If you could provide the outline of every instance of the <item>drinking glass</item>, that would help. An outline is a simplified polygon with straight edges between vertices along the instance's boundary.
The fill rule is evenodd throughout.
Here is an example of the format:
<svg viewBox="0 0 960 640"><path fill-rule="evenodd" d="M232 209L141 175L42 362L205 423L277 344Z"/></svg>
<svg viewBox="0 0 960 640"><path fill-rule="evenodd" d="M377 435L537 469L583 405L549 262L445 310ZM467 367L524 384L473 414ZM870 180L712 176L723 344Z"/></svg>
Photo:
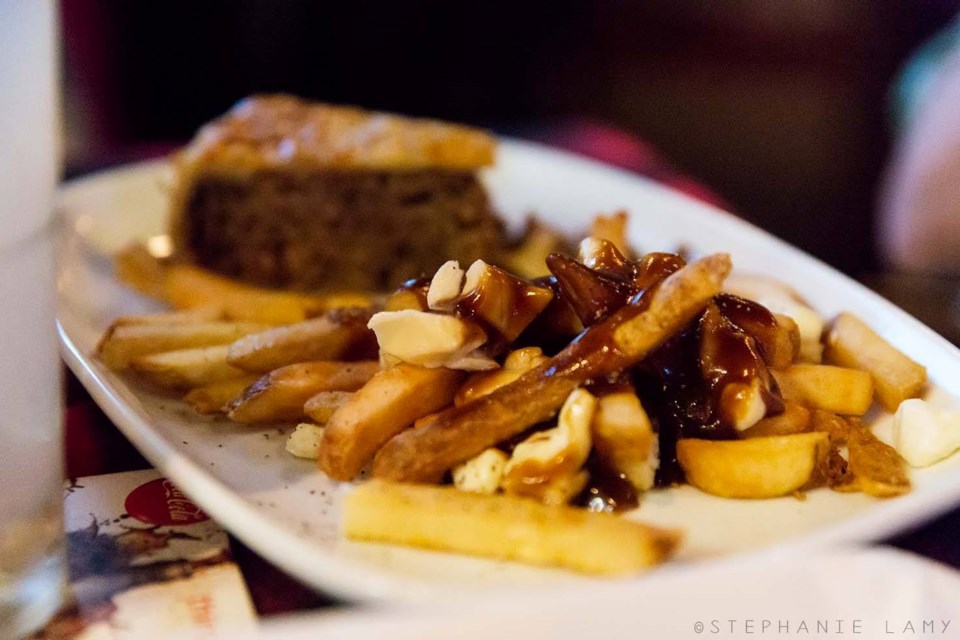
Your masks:
<svg viewBox="0 0 960 640"><path fill-rule="evenodd" d="M41 626L60 604L64 580L64 540L62 518L63 466L60 368L55 331L54 290L54 191L59 171L59 138L57 66L57 5L51 0L0 0L0 638L17 638Z"/></svg>

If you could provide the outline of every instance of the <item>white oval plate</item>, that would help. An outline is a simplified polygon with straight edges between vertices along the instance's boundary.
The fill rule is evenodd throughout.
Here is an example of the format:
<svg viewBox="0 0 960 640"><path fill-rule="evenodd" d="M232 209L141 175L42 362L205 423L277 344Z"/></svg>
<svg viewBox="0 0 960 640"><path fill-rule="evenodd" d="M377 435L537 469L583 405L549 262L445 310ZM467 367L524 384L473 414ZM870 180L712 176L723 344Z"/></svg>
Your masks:
<svg viewBox="0 0 960 640"><path fill-rule="evenodd" d="M165 165L152 162L84 178L65 187L60 200L66 227L58 282L60 332L66 361L106 413L149 459L225 527L278 566L314 586L350 600L435 601L491 589L541 587L591 581L558 571L537 570L510 564L380 545L348 543L338 535L339 501L343 488L323 477L310 462L295 459L284 452L286 429L250 427L196 416L176 399L150 394L109 371L88 356L114 316L157 309L156 304L137 295L113 279L108 255L131 240L148 238L163 231L165 196L161 183ZM848 309L865 318L880 333L929 369L931 402L941 406L960 407L960 351L896 307L813 258L734 217L644 179L581 158L529 144L504 141L497 167L484 176L498 208L515 225L531 210L570 234L582 233L595 212L625 208L631 212L631 240L642 250L674 249L682 244L695 254L728 250L740 271L772 274L794 287L826 317ZM688 531L678 562L687 563L733 554L876 539L918 524L960 502L960 454L934 467L913 473L915 488L910 495L887 501L823 490L811 491L806 500L737 501L710 497L688 487L651 493L632 517ZM879 434L889 429L889 415L874 425Z"/></svg>
<svg viewBox="0 0 960 640"><path fill-rule="evenodd" d="M775 561L714 563L630 584L598 585L587 592L581 589L558 590L517 598L510 594L484 598L479 607L476 600L439 611L431 605L371 610L364 608L337 609L273 618L243 640L310 640L327 637L343 640L447 640L484 640L501 637L530 637L556 640L666 638L722 638L726 640L752 640L760 638L799 638L916 636L958 637L957 603L960 598L960 573L922 558L888 548L863 549L837 548L810 554L795 554Z"/></svg>

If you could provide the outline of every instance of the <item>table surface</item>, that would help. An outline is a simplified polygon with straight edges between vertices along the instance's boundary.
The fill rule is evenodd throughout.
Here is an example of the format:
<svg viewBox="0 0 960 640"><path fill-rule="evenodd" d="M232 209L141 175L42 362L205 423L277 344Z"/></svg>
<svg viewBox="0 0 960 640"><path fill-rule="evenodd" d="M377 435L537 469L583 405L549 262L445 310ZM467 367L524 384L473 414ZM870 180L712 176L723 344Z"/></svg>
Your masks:
<svg viewBox="0 0 960 640"><path fill-rule="evenodd" d="M148 468L149 464L100 410L73 375L68 370L65 375L66 425L66 474L71 478ZM545 134L541 140L601 159L656 179L704 200L723 206L723 200L701 185L671 170L648 145L622 133L582 121L574 128ZM955 344L960 344L960 279L885 273L861 275L861 281L906 310ZM297 582L236 540L230 538L235 558L245 578L256 610L262 616L336 605L337 601ZM960 507L919 528L883 542L933 559L960 569Z"/></svg>

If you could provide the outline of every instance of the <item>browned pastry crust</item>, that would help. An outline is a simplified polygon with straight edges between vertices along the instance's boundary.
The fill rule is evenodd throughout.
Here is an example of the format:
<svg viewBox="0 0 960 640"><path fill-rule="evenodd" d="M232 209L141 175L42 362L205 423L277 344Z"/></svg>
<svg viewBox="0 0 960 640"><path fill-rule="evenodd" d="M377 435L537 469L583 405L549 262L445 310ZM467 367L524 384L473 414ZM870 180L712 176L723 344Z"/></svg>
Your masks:
<svg viewBox="0 0 960 640"><path fill-rule="evenodd" d="M450 256L468 262L481 257L494 259L504 243L500 223L492 213L475 171L494 162L495 142L487 133L457 125L310 102L287 96L257 96L242 101L229 112L201 129L192 143L176 156L170 230L178 256L225 274L263 285L303 289L383 289L408 277L430 272Z"/></svg>

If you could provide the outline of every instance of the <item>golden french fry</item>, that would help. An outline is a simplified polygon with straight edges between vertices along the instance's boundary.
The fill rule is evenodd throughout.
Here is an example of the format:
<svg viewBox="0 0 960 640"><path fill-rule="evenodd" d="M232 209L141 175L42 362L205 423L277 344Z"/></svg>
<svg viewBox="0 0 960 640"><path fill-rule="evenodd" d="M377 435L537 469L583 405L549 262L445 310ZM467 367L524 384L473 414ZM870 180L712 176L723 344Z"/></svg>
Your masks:
<svg viewBox="0 0 960 640"><path fill-rule="evenodd" d="M177 309L190 309L198 307L212 307L222 310L229 319L252 321L272 325L299 322L329 310L354 307L371 307L375 301L375 296L358 292L335 292L315 295L261 288L236 281L194 265L178 263L167 264L151 255L145 246L138 244L123 249L115 258L115 269L118 279L144 294L164 301Z"/></svg>
<svg viewBox="0 0 960 640"><path fill-rule="evenodd" d="M151 254L143 244L137 243L128 246L121 250L114 258L114 269L117 279L146 296L159 299L163 298L163 290L167 271L167 266Z"/></svg>
<svg viewBox="0 0 960 640"><path fill-rule="evenodd" d="M245 375L245 376L208 384L194 388L185 395L184 401L198 413L204 415L224 413L228 403L237 398L252 384L260 377L256 375Z"/></svg>
<svg viewBox="0 0 960 640"><path fill-rule="evenodd" d="M784 401L784 411L777 415L764 418L740 434L742 438L790 435L810 431L810 422L811 412L804 406L792 401Z"/></svg>
<svg viewBox="0 0 960 640"><path fill-rule="evenodd" d="M791 435L753 438L744 440L715 441L696 439L682 439L677 442L677 458L688 482L704 492L723 497L761 499L787 495L805 487L818 478L817 473L825 462L828 452L828 437L822 433L803 433Z"/></svg>
<svg viewBox="0 0 960 640"><path fill-rule="evenodd" d="M219 305L230 318L259 322L266 324L284 324L302 321L323 312L326 307L322 298L304 294L263 289L243 284L194 266L183 264L175 264L168 267L162 290L162 297L176 309L187 309L199 306Z"/></svg>
<svg viewBox="0 0 960 640"><path fill-rule="evenodd" d="M792 317L782 314L773 314L777 321L778 329L771 339L762 343L761 348L768 367L775 369L785 369L798 360L802 343L798 324Z"/></svg>
<svg viewBox="0 0 960 640"><path fill-rule="evenodd" d="M513 382L526 372L533 369L542 364L548 359L539 347L526 347L514 351L507 355L502 368L492 371L482 371L471 374L458 391L455 397L454 404L460 406Z"/></svg>
<svg viewBox="0 0 960 640"><path fill-rule="evenodd" d="M657 290L646 311L626 320L617 326L613 333L614 341L630 361L641 358L667 338L674 335L696 316L720 290L725 279L731 268L731 262L728 254L718 253L700 259L689 264L666 279Z"/></svg>
<svg viewBox="0 0 960 640"><path fill-rule="evenodd" d="M266 373L286 365L302 362L325 360L334 360L343 356L365 339L373 340L373 333L365 326L371 315L367 310L353 309L344 309L298 323L271 328L259 333L251 334L237 341L230 346L228 361L238 368L251 372Z"/></svg>
<svg viewBox="0 0 960 640"><path fill-rule="evenodd" d="M926 369L887 342L858 317L849 313L841 313L834 322L827 335L825 357L828 361L838 365L866 371L873 377L875 393L880 404L888 411L894 412L903 400L919 396L926 382Z"/></svg>
<svg viewBox="0 0 960 640"><path fill-rule="evenodd" d="M373 472L376 477L400 481L437 481L452 467L521 432L530 426L553 417L571 392L590 378L599 378L630 367L690 322L720 290L723 281L732 266L728 254L715 254L693 262L666 278L655 291L646 308L628 305L589 329L565 349L516 381L462 406L445 409L421 428L400 433L389 441L376 455Z"/></svg>
<svg viewBox="0 0 960 640"><path fill-rule="evenodd" d="M552 253L563 252L566 248L566 239L556 231L535 218L529 218L523 238L519 245L508 253L504 258L505 265L511 272L524 278L533 279L550 273L546 265L546 257Z"/></svg>
<svg viewBox="0 0 960 640"><path fill-rule="evenodd" d="M627 225L629 217L625 210L621 210L609 215L596 215L592 223L589 236L595 238L609 241L625 256L631 256L633 252L627 239Z"/></svg>
<svg viewBox="0 0 960 640"><path fill-rule="evenodd" d="M201 347L157 353L139 357L131 361L130 368L154 384L177 389L185 389L242 377L246 373L227 363L227 353L230 345L218 345L207 347Z"/></svg>
<svg viewBox="0 0 960 640"><path fill-rule="evenodd" d="M303 417L305 402L322 391L355 391L368 382L379 369L379 362L333 362L321 361L289 365L264 375L228 405L228 417L232 420L243 423L261 423L293 421Z"/></svg>
<svg viewBox="0 0 960 640"><path fill-rule="evenodd" d="M163 312L142 315L124 316L119 317L113 322L114 326L153 324L160 325L189 324L195 323L224 320L225 316L220 308L213 306L208 306L184 310Z"/></svg>
<svg viewBox="0 0 960 640"><path fill-rule="evenodd" d="M354 392L338 391L323 391L310 398L304 405L304 414L319 424L326 424L330 419L336 410L345 404L354 394Z"/></svg>
<svg viewBox="0 0 960 640"><path fill-rule="evenodd" d="M798 364L783 370L771 370L784 399L794 401L810 408L820 409L843 415L863 415L870 408L873 398L873 380L869 374L859 370L828 365Z"/></svg>
<svg viewBox="0 0 960 640"><path fill-rule="evenodd" d="M230 343L248 334L263 330L265 325L247 322L198 322L194 323L114 325L108 329L97 348L97 355L110 369L122 369L127 367L131 361L142 356L176 350L210 346Z"/></svg>
<svg viewBox="0 0 960 640"><path fill-rule="evenodd" d="M326 426L319 461L319 468L335 480L351 480L369 462L384 443L401 431L413 424L416 419L444 407L450 403L463 376L462 372L441 368L424 368L406 364L400 364L379 372L332 415Z"/></svg>
<svg viewBox="0 0 960 640"><path fill-rule="evenodd" d="M542 566L555 566L596 575L625 575L638 572L661 563L673 554L681 539L680 532L651 527L617 516L563 506L549 506L524 498L502 495L485 495L463 492L451 487L400 484L372 481L356 487L345 499L343 526L348 539L397 544L509 560Z"/></svg>

